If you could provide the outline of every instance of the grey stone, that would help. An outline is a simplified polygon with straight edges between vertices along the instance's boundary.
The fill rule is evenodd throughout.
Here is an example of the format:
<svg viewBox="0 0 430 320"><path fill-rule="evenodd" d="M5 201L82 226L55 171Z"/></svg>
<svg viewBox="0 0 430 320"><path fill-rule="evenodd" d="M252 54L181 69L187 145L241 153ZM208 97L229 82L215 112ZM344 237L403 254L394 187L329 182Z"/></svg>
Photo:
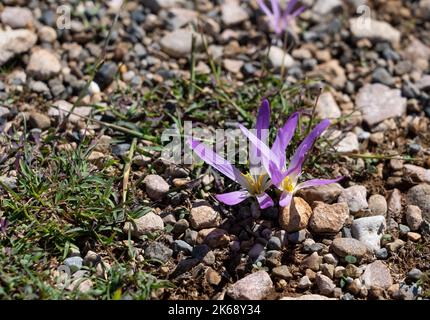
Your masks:
<svg viewBox="0 0 430 320"><path fill-rule="evenodd" d="M408 225L412 231L416 231L419 230L423 222L422 212L420 208L418 206L412 205L408 205L406 211L406 220Z"/></svg>
<svg viewBox="0 0 430 320"><path fill-rule="evenodd" d="M384 289L388 289L393 283L392 277L391 276L390 271L386 265L382 261L377 260L367 266L362 276L362 280L365 286L369 289L374 286L379 287Z"/></svg>
<svg viewBox="0 0 430 320"><path fill-rule="evenodd" d="M142 183L144 183L146 188L146 192L151 199L157 201L157 200L161 200L168 192L170 188L168 183L160 176L158 175L151 174L147 176L146 176Z"/></svg>
<svg viewBox="0 0 430 320"><path fill-rule="evenodd" d="M379 248L381 249L375 250L375 255L377 259L384 260L388 258L388 252L386 248Z"/></svg>
<svg viewBox="0 0 430 320"><path fill-rule="evenodd" d="M364 186L356 185L343 190L342 191L338 198L338 203L344 202L348 204L349 209L352 214L355 214L369 207L366 199L367 191Z"/></svg>
<svg viewBox="0 0 430 320"><path fill-rule="evenodd" d="M45 49L39 48L34 50L30 56L30 59L27 66L27 72L36 79L45 80L49 79L58 74L61 70L61 63L58 57L53 53Z"/></svg>
<svg viewBox="0 0 430 320"><path fill-rule="evenodd" d="M386 22L372 19L368 18L369 27L363 26L362 19L360 18L351 18L350 21L350 25L351 31L353 36L359 39L366 38L372 41L386 41L391 42L392 46L396 46L400 43L401 33Z"/></svg>
<svg viewBox="0 0 430 320"><path fill-rule="evenodd" d="M19 30L0 31L0 66L1 66L14 57L20 54L28 51L36 44L37 40L37 36L32 31L21 29L17 29Z"/></svg>
<svg viewBox="0 0 430 320"><path fill-rule="evenodd" d="M418 206L421 210L422 211L423 219L429 223L430 223L430 185L428 184L420 184L416 186L415 186L410 189L409 190L407 194L407 201L409 205L414 205Z"/></svg>
<svg viewBox="0 0 430 320"><path fill-rule="evenodd" d="M145 250L144 254L145 258L153 260L157 260L163 263L166 263L171 256L172 256L173 252L171 249L162 244L158 242L151 242L153 243L149 244Z"/></svg>
<svg viewBox="0 0 430 320"><path fill-rule="evenodd" d="M191 254L193 250L193 247L186 242L182 240L175 240L174 244L175 246L176 251L181 251L186 253L187 254Z"/></svg>
<svg viewBox="0 0 430 320"><path fill-rule="evenodd" d="M316 283L321 294L327 296L328 296L332 295L334 290L336 286L330 278L324 275L318 273L316 276Z"/></svg>
<svg viewBox="0 0 430 320"><path fill-rule="evenodd" d="M171 32L166 35L161 39L160 44L163 50L169 55L175 58L188 57L190 56L192 49L192 40L194 36L195 42L195 48L198 49L200 48L202 43L201 38L198 34L196 34L189 30L185 29L178 29L172 32Z"/></svg>
<svg viewBox="0 0 430 320"><path fill-rule="evenodd" d="M391 86L395 83L394 79L388 71L384 68L378 67L380 68L375 69L375 70L372 75L372 79L374 83L379 83L383 84L387 86Z"/></svg>
<svg viewBox="0 0 430 320"><path fill-rule="evenodd" d="M369 249L374 251L380 249L380 241L384 233L386 226L386 222L384 216L375 216L371 217L366 217L353 220L351 231L352 231L352 236L360 241L366 245Z"/></svg>
<svg viewBox="0 0 430 320"><path fill-rule="evenodd" d="M344 257L349 255L358 258L362 258L367 252L367 246L363 243L358 240L351 238L337 238L333 240L331 247L336 254L341 257Z"/></svg>
<svg viewBox="0 0 430 320"><path fill-rule="evenodd" d="M153 212L149 212L141 217L130 222L126 222L123 229L126 234L131 233L135 237L140 237L149 234L153 232L160 231L164 229L164 223L161 217Z"/></svg>
<svg viewBox="0 0 430 320"><path fill-rule="evenodd" d="M193 229L197 230L214 227L219 227L221 218L218 212L213 209L208 203L204 202L195 202L189 216L189 220L191 225Z"/></svg>
<svg viewBox="0 0 430 320"><path fill-rule="evenodd" d="M81 269L83 264L83 260L81 257L73 256L75 257L70 257L65 259L63 263L64 263L65 266L69 267L72 273L73 273Z"/></svg>
<svg viewBox="0 0 430 320"><path fill-rule="evenodd" d="M259 271L248 275L235 283L227 289L227 294L232 298L236 300L261 300L271 293L273 289L273 284L268 273L265 271Z"/></svg>
<svg viewBox="0 0 430 320"><path fill-rule="evenodd" d="M286 265L282 265L272 269L272 274L273 276L281 279L288 280L292 279L293 276Z"/></svg>
<svg viewBox="0 0 430 320"><path fill-rule="evenodd" d="M376 194L370 197L368 201L369 208L373 216L374 215L379 215L384 216L387 214L388 208L387 202L384 196Z"/></svg>
<svg viewBox="0 0 430 320"><path fill-rule="evenodd" d="M15 29L32 27L34 23L34 20L32 12L29 8L21 7L5 7L1 14L1 20L3 24Z"/></svg>
<svg viewBox="0 0 430 320"><path fill-rule="evenodd" d="M320 95L316 108L316 111L319 117L324 119L325 118L331 118L335 119L340 117L341 115L341 111L333 96L330 92L325 92Z"/></svg>
<svg viewBox="0 0 430 320"><path fill-rule="evenodd" d="M407 274L407 278L412 281L415 282L421 279L423 272L420 270L416 268L412 268Z"/></svg>
<svg viewBox="0 0 430 320"><path fill-rule="evenodd" d="M304 290L310 288L312 286L312 282L310 280L308 276L304 276L299 280L298 287L298 288Z"/></svg>

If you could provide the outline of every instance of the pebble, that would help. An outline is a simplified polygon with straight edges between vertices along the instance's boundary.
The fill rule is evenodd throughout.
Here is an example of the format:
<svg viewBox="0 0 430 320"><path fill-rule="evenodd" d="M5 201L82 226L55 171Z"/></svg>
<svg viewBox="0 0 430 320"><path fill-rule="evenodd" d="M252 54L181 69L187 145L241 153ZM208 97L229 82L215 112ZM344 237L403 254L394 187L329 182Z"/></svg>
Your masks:
<svg viewBox="0 0 430 320"><path fill-rule="evenodd" d="M306 228L308 224L310 218L312 214L312 209L307 202L303 199L299 197L294 197L292 202L289 207L280 208L279 219L279 223L281 227L285 230L290 233L298 231Z"/></svg>
<svg viewBox="0 0 430 320"><path fill-rule="evenodd" d="M51 121L49 117L42 113L36 112L31 112L29 118L29 122L32 128L37 128L44 130L47 129L51 126Z"/></svg>
<svg viewBox="0 0 430 320"><path fill-rule="evenodd" d="M232 285L227 289L227 295L236 300L261 300L268 296L272 292L273 288L273 284L268 273L265 271L259 271L246 276Z"/></svg>
<svg viewBox="0 0 430 320"><path fill-rule="evenodd" d="M202 245L197 245L193 248L192 253L193 258L195 258L209 265L211 265L215 263L215 256L213 252L208 245L204 244L200 244Z"/></svg>
<svg viewBox="0 0 430 320"><path fill-rule="evenodd" d="M293 233L289 233L287 236L287 241L295 244L303 242L306 238L306 230L303 229L303 230L298 231Z"/></svg>
<svg viewBox="0 0 430 320"><path fill-rule="evenodd" d="M64 263L65 266L69 267L72 273L73 273L81 269L83 264L83 260L81 257L75 256L74 257L70 257L65 259L63 263Z"/></svg>
<svg viewBox="0 0 430 320"><path fill-rule="evenodd" d="M375 250L375 255L377 259L384 260L388 258L388 252L386 248L379 248L381 249Z"/></svg>
<svg viewBox="0 0 430 320"><path fill-rule="evenodd" d="M317 233L338 233L343 227L345 222L349 215L349 209L347 203L339 203L330 205L322 202L315 202L314 204L316 205L313 210L313 214L310 219L309 226L312 232Z"/></svg>
<svg viewBox="0 0 430 320"><path fill-rule="evenodd" d="M301 266L305 269L310 269L314 271L319 271L320 265L322 262L322 257L319 256L317 252L315 252L303 259L302 263L301 261Z"/></svg>
<svg viewBox="0 0 430 320"><path fill-rule="evenodd" d="M376 68L374 72L372 73L372 77L373 83L379 83L383 84L387 86L391 86L395 83L394 79L388 71L384 68L378 67L380 68Z"/></svg>
<svg viewBox="0 0 430 320"><path fill-rule="evenodd" d="M292 67L294 63L294 59L287 53L286 52L285 54L283 49L275 46L271 46L269 50L268 57L271 64L273 68L278 69L280 69L283 63L285 68L287 68Z"/></svg>
<svg viewBox="0 0 430 320"><path fill-rule="evenodd" d="M24 53L28 51L36 44L37 40L37 35L31 31L22 29L14 30L0 31L0 67L11 59L20 54Z"/></svg>
<svg viewBox="0 0 430 320"><path fill-rule="evenodd" d="M319 274L319 272L316 276L316 283L321 294L327 296L331 296L336 286L330 278L322 274Z"/></svg>
<svg viewBox="0 0 430 320"><path fill-rule="evenodd" d="M193 247L186 242L182 240L175 240L174 245L177 252L181 251L187 254L191 254L193 251Z"/></svg>
<svg viewBox="0 0 430 320"><path fill-rule="evenodd" d="M351 238L337 238L333 240L331 247L334 252L340 257L353 256L359 259L363 257L367 252L367 248L366 245L358 240Z"/></svg>
<svg viewBox="0 0 430 320"><path fill-rule="evenodd" d="M282 243L280 238L276 237L271 237L268 242L267 245L268 249L271 250L281 250L282 248Z"/></svg>
<svg viewBox="0 0 430 320"><path fill-rule="evenodd" d="M144 252L144 253L145 258L152 260L157 260L163 263L163 264L167 262L172 255L173 254L173 250L158 242L151 242L147 247Z"/></svg>
<svg viewBox="0 0 430 320"><path fill-rule="evenodd" d="M206 272L206 279L210 285L217 286L221 283L222 278L220 274L210 267L209 267Z"/></svg>
<svg viewBox="0 0 430 320"><path fill-rule="evenodd" d="M211 206L204 202L198 202L194 204L189 216L190 225L191 225L193 229L197 230L209 228L219 226L221 218L218 212L214 210Z"/></svg>
<svg viewBox="0 0 430 320"><path fill-rule="evenodd" d="M154 232L164 230L164 223L161 217L153 212L149 212L138 219L135 219L131 222L126 222L123 229L124 233L128 234L129 232L135 237L140 237Z"/></svg>
<svg viewBox="0 0 430 320"><path fill-rule="evenodd" d="M311 287L312 286L312 282L310 280L308 276L304 276L299 280L298 287L300 289L305 290Z"/></svg>
<svg viewBox="0 0 430 320"><path fill-rule="evenodd" d="M36 79L42 80L46 80L51 78L58 74L61 70L61 63L57 55L45 49L38 48L33 50L28 63L27 68L27 72Z"/></svg>
<svg viewBox="0 0 430 320"><path fill-rule="evenodd" d="M179 235L183 233L189 228L189 224L187 220L185 219L179 219L174 225L173 230L172 228L172 233L176 235Z"/></svg>
<svg viewBox="0 0 430 320"><path fill-rule="evenodd" d="M382 261L377 260L367 266L361 278L365 286L369 289L372 287L379 287L384 289L388 289L393 283L392 277L391 276L390 271L386 265Z"/></svg>
<svg viewBox="0 0 430 320"><path fill-rule="evenodd" d="M413 205L417 206L421 209L422 213L423 219L430 223L430 184L420 184L413 187L408 191L407 196L407 202L409 205Z"/></svg>
<svg viewBox="0 0 430 320"><path fill-rule="evenodd" d="M420 280L423 274L424 273L420 270L416 268L412 268L407 274L407 278L413 282Z"/></svg>
<svg viewBox="0 0 430 320"><path fill-rule="evenodd" d="M319 117L323 119L328 118L336 119L340 117L341 115L341 111L333 96L330 92L325 92L320 95L316 108L316 112Z"/></svg>
<svg viewBox="0 0 430 320"><path fill-rule="evenodd" d="M338 203L343 203L341 202L347 203L350 211L353 215L369 207L366 198L367 194L367 190L364 186L356 185L357 186L352 186L346 189L342 190L338 198Z"/></svg>
<svg viewBox="0 0 430 320"><path fill-rule="evenodd" d="M408 226L401 224L399 224L399 234L402 236L406 236L409 231L410 233L410 228Z"/></svg>
<svg viewBox="0 0 430 320"><path fill-rule="evenodd" d="M430 184L430 169L425 169L421 167L414 165L409 164L405 164L403 168L404 170L404 175L408 180L413 182L414 183L422 183L422 182Z"/></svg>
<svg viewBox="0 0 430 320"><path fill-rule="evenodd" d="M38 31L38 37L41 42L52 43L54 43L57 39L57 34L54 28L47 26L42 26Z"/></svg>
<svg viewBox="0 0 430 320"><path fill-rule="evenodd" d="M384 196L376 194L370 197L368 201L368 205L372 215L377 216L377 215L384 216L387 214L388 208L387 202Z"/></svg>
<svg viewBox="0 0 430 320"><path fill-rule="evenodd" d="M158 175L151 174L147 176L146 176L143 182L145 184L146 190L147 195L153 200L155 201L160 200L168 193L170 188L168 183L160 176Z"/></svg>
<svg viewBox="0 0 430 320"><path fill-rule="evenodd" d="M249 17L247 11L241 7L239 1L232 0L224 2L225 3L221 5L221 14L222 22L228 27L239 24L240 23L249 19Z"/></svg>
<svg viewBox="0 0 430 320"><path fill-rule="evenodd" d="M296 297L284 297L279 300L296 300L300 301L303 300L307 301L309 300L313 301L318 300L337 300L334 298L328 298L328 297L316 294L306 294L308 295L304 295Z"/></svg>
<svg viewBox="0 0 430 320"><path fill-rule="evenodd" d="M191 245L193 245L197 243L198 232L194 230L188 229L185 232L184 236L184 240Z"/></svg>
<svg viewBox="0 0 430 320"><path fill-rule="evenodd" d="M388 198L387 204L388 208L388 212L390 216L397 216L401 214L402 210L402 196L401 192L397 189L393 189L390 194Z"/></svg>
<svg viewBox="0 0 430 320"><path fill-rule="evenodd" d="M175 58L189 57L191 55L192 47L192 40L194 35L195 42L195 46L196 50L200 48L202 43L200 36L187 29L178 29L167 34L161 39L160 43L162 50L172 57Z"/></svg>
<svg viewBox="0 0 430 320"><path fill-rule="evenodd" d="M83 263L85 266L94 267L99 263L101 262L101 258L96 252L89 250L85 256L83 260Z"/></svg>
<svg viewBox="0 0 430 320"><path fill-rule="evenodd" d="M7 25L14 29L25 28L32 27L34 22L32 11L30 9L23 7L5 7L1 14L1 20L4 25Z"/></svg>
<svg viewBox="0 0 430 320"><path fill-rule="evenodd" d="M338 279L344 277L346 274L346 268L342 266L336 266L334 272L334 277Z"/></svg>
<svg viewBox="0 0 430 320"><path fill-rule="evenodd" d="M321 264L320 267L322 274L323 274L331 279L333 279L334 275L335 266L333 264L323 263L325 264Z"/></svg>
<svg viewBox="0 0 430 320"><path fill-rule="evenodd" d="M324 262L329 263L327 264L331 264L335 266L337 265L339 261L338 260L333 254L329 253L327 255L326 253L323 257Z"/></svg>
<svg viewBox="0 0 430 320"><path fill-rule="evenodd" d="M405 242L404 241L400 239L396 239L396 240L390 243L386 244L386 247L389 252L393 253L397 252L400 248L404 246Z"/></svg>
<svg viewBox="0 0 430 320"><path fill-rule="evenodd" d="M420 240L422 236L418 233L414 232L408 232L407 234L407 238L412 241L415 242L419 241Z"/></svg>
<svg viewBox="0 0 430 320"><path fill-rule="evenodd" d="M330 204L336 201L343 189L341 185L337 183L320 186L303 189L299 191L300 196L309 204L314 208L314 201L318 201Z"/></svg>
<svg viewBox="0 0 430 320"><path fill-rule="evenodd" d="M290 280L294 277L293 276L286 265L282 265L272 269L272 275L275 277L286 280Z"/></svg>
<svg viewBox="0 0 430 320"><path fill-rule="evenodd" d="M230 242L230 238L227 233L226 230L218 228L210 228L208 229L203 229L199 231L197 237L196 242L200 244L205 243L209 245L210 247L214 248L228 246L229 242Z"/></svg>
<svg viewBox="0 0 430 320"><path fill-rule="evenodd" d="M400 32L384 21L380 21L368 18L366 18L370 20L368 22L371 27L363 27L363 22L362 24L361 18L350 18L350 24L351 32L353 36L359 39L365 38L375 42L381 40L391 42L392 46L396 46L399 44L401 36Z"/></svg>
<svg viewBox="0 0 430 320"><path fill-rule="evenodd" d="M364 121L370 126L377 124L387 119L395 117L400 117L406 113L406 98L402 98L400 89L392 89L382 84L365 84L359 91L356 97L356 108L362 112Z"/></svg>
<svg viewBox="0 0 430 320"><path fill-rule="evenodd" d="M352 226L351 230L352 232L352 236L357 239L361 242L365 244L369 249L374 251L380 249L380 242L386 228L386 222L384 216L374 216L370 217L367 217L356 219L352 222Z"/></svg>

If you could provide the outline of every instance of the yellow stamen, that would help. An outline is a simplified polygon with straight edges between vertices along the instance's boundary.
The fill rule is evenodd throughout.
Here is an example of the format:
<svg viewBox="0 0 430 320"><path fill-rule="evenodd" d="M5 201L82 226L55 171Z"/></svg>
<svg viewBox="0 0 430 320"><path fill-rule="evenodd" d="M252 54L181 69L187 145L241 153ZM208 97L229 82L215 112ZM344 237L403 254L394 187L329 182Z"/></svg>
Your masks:
<svg viewBox="0 0 430 320"><path fill-rule="evenodd" d="M243 176L247 181L250 187L250 190L247 190L251 193L255 195L258 195L264 192L266 190L263 190L263 185L266 175L259 175L257 181L254 178L250 173L245 174L242 174Z"/></svg>
<svg viewBox="0 0 430 320"><path fill-rule="evenodd" d="M281 185L282 189L290 193L292 193L294 191L294 187L293 180L288 176L282 181Z"/></svg>

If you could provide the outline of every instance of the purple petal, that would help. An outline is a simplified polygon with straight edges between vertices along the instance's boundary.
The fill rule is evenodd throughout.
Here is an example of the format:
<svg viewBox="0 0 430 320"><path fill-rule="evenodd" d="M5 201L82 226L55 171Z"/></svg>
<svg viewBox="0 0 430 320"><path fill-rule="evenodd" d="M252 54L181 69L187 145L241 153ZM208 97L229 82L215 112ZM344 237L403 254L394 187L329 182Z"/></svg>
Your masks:
<svg viewBox="0 0 430 320"><path fill-rule="evenodd" d="M298 190L310 187L326 185L328 184L335 183L343 179L345 177L339 177L335 179L314 179L306 181L297 185L296 190Z"/></svg>
<svg viewBox="0 0 430 320"><path fill-rule="evenodd" d="M191 137L188 142L195 153L205 162L228 177L232 180L242 185L243 186L246 182L239 170L226 160L224 159L214 152L207 146L201 142L194 140Z"/></svg>
<svg viewBox="0 0 430 320"><path fill-rule="evenodd" d="M291 13L298 1L299 0L290 0L288 3L286 8L284 12L284 17L288 16Z"/></svg>
<svg viewBox="0 0 430 320"><path fill-rule="evenodd" d="M269 161L273 160L277 158L275 154L271 151L269 147L259 139L252 133L242 125L240 124L239 123L239 127L243 134L250 140L251 144L253 144L257 150L261 152L262 160L263 165L267 172L268 170L269 172Z"/></svg>
<svg viewBox="0 0 430 320"><path fill-rule="evenodd" d="M279 0L271 0L272 11L275 18L275 19L279 19L281 16L281 14Z"/></svg>
<svg viewBox="0 0 430 320"><path fill-rule="evenodd" d="M277 164L279 169L284 168L286 161L286 151L287 147L291 141L297 126L298 118L299 113L294 113L287 121L283 128L279 129L275 140L273 144L271 149L276 156L279 161Z"/></svg>
<svg viewBox="0 0 430 320"><path fill-rule="evenodd" d="M273 184L277 187L279 186L286 176L278 167L273 161L270 161L269 164L269 170L267 170L271 179Z"/></svg>
<svg viewBox="0 0 430 320"><path fill-rule="evenodd" d="M258 4L261 9L268 17L272 17L273 15L271 11L269 9L264 2L264 0L257 0Z"/></svg>
<svg viewBox="0 0 430 320"><path fill-rule="evenodd" d="M256 198L259 204L261 209L265 209L273 206L274 204L273 200L271 198L267 193L263 193L263 194L256 196Z"/></svg>
<svg viewBox="0 0 430 320"><path fill-rule="evenodd" d="M249 197L250 197L250 194L245 190L242 190L238 191L215 195L216 199L224 204L232 206L242 202Z"/></svg>
<svg viewBox="0 0 430 320"><path fill-rule="evenodd" d="M299 7L296 11L294 11L291 15L292 18L296 18L298 16L306 10L306 7L304 6Z"/></svg>
<svg viewBox="0 0 430 320"><path fill-rule="evenodd" d="M281 195L280 199L279 204L281 207L286 207L290 206L293 196L293 194L291 193L283 192Z"/></svg>
<svg viewBox="0 0 430 320"><path fill-rule="evenodd" d="M258 112L256 126L256 134L257 138L261 140L263 143L267 144L268 142L269 131L270 121L270 105L268 99L263 99L262 103ZM249 158L251 167L260 166L261 162L260 158L261 156L261 152L255 148L255 147L252 143L250 146Z"/></svg>
<svg viewBox="0 0 430 320"><path fill-rule="evenodd" d="M320 122L309 134L303 141L299 146L296 151L292 158L290 163L290 167L295 167L299 164L301 165L303 162L308 152L312 147L315 142L315 141L324 131L330 124L330 120L326 119Z"/></svg>

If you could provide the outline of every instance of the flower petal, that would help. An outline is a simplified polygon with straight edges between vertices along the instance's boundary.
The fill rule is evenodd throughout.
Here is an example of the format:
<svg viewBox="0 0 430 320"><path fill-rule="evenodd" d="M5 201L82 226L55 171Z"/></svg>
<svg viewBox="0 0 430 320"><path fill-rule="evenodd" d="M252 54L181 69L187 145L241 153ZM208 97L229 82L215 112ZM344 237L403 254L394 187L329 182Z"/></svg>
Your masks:
<svg viewBox="0 0 430 320"><path fill-rule="evenodd" d="M279 161L277 164L279 169L281 169L285 166L286 160L286 150L293 136L297 126L299 113L296 112L290 116L283 128L279 129L276 137L271 149L276 156Z"/></svg>
<svg viewBox="0 0 430 320"><path fill-rule="evenodd" d="M224 204L232 206L242 202L249 197L250 197L250 194L246 190L242 190L238 191L215 195L216 199Z"/></svg>
<svg viewBox="0 0 430 320"><path fill-rule="evenodd" d="M324 131L330 124L330 120L326 119L320 122L309 134L303 141L299 146L296 151L292 158L290 163L290 167L295 167L299 164L301 165L306 157L307 153L312 147L315 142L315 141Z"/></svg>
<svg viewBox="0 0 430 320"><path fill-rule="evenodd" d="M298 1L299 0L290 0L288 3L286 8L284 12L284 17L288 16L289 15L290 15Z"/></svg>
<svg viewBox="0 0 430 320"><path fill-rule="evenodd" d="M263 99L262 103L258 112L257 119L256 123L257 137L258 138L267 144L268 132L270 125L270 115L271 113L269 101L267 99Z"/></svg>
<svg viewBox="0 0 430 320"><path fill-rule="evenodd" d="M290 206L293 197L293 193L283 192L281 195L280 199L279 204L281 207L286 207Z"/></svg>
<svg viewBox="0 0 430 320"><path fill-rule="evenodd" d="M214 152L207 146L201 142L189 138L187 142L188 142L195 153L205 162L232 180L242 185L246 184L246 181L243 177L241 173L237 168Z"/></svg>
<svg viewBox="0 0 430 320"><path fill-rule="evenodd" d="M272 11L275 18L276 19L280 19L281 15L281 10L279 0L271 0Z"/></svg>
<svg viewBox="0 0 430 320"><path fill-rule="evenodd" d="M272 12L269 9L264 2L264 0L257 0L258 4L260 8L268 17L272 18L273 16Z"/></svg>
<svg viewBox="0 0 430 320"><path fill-rule="evenodd" d="M314 179L306 181L297 185L296 190L298 190L310 187L326 185L328 184L335 183L343 179L345 177L339 177L335 179Z"/></svg>
<svg viewBox="0 0 430 320"><path fill-rule="evenodd" d="M273 206L274 204L273 200L271 198L267 193L263 193L263 194L256 196L256 198L259 204L261 209L265 209Z"/></svg>

